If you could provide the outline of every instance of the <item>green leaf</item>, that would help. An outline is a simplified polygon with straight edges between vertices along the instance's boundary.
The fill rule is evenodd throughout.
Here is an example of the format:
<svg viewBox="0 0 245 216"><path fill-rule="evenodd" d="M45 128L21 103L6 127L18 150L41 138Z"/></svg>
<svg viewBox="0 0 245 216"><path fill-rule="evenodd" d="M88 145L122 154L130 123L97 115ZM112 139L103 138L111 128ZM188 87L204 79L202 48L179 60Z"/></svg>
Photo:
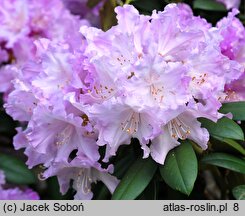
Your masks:
<svg viewBox="0 0 245 216"><path fill-rule="evenodd" d="M216 123L208 119L203 118L199 118L199 120L202 124L202 127L204 127L209 131L210 135L216 137L220 137L239 140L244 140L244 134L242 130L238 124L237 124L232 120L225 117L223 118L218 120L218 122Z"/></svg>
<svg viewBox="0 0 245 216"><path fill-rule="evenodd" d="M6 180L12 183L19 184L32 184L36 182L36 180L35 176L32 171L28 169L24 162L12 156L3 154L0 154L0 169L4 171L6 178Z"/></svg>
<svg viewBox="0 0 245 216"><path fill-rule="evenodd" d="M233 187L232 193L234 197L238 200L245 200L245 185L240 185L238 186L234 188Z"/></svg>
<svg viewBox="0 0 245 216"><path fill-rule="evenodd" d="M227 11L224 5L224 4L218 2L214 0L195 0L193 5L194 9L199 9L213 11Z"/></svg>
<svg viewBox="0 0 245 216"><path fill-rule="evenodd" d="M235 141L231 139L219 137L214 136L214 138L220 141L221 141L235 149L242 154L245 155L245 150L240 144Z"/></svg>
<svg viewBox="0 0 245 216"><path fill-rule="evenodd" d="M116 14L114 10L117 5L116 2L116 0L107 0L103 6L100 11L101 25L102 30L106 31L107 30L111 28L112 26L117 24Z"/></svg>
<svg viewBox="0 0 245 216"><path fill-rule="evenodd" d="M160 167L160 172L162 177L165 181L170 187L183 193L189 195L191 192L194 186L195 181L196 181L198 169L198 164L196 156L192 146L189 141L184 141L181 145L174 149L170 151L167 157L164 165Z"/></svg>
<svg viewBox="0 0 245 216"><path fill-rule="evenodd" d="M225 177L226 178L226 182L223 184L226 184L226 189L224 190L231 190L235 187L239 185L241 185L245 184L245 175L241 173L237 172L226 172ZM223 177L222 173L221 175L222 181L224 180Z"/></svg>
<svg viewBox="0 0 245 216"><path fill-rule="evenodd" d="M157 200L157 194L158 190L157 189L157 185L156 181L152 180L146 188L137 199L138 200Z"/></svg>
<svg viewBox="0 0 245 216"><path fill-rule="evenodd" d="M124 157L120 160L115 162L114 167L114 171L113 176L117 177L117 178L121 179L126 172L129 168L131 164L135 161L131 152L129 151L128 150L126 156L124 153ZM95 199L99 200L103 200L107 199L110 195L110 193L108 189L104 184L100 191L96 194L95 195Z"/></svg>
<svg viewBox="0 0 245 216"><path fill-rule="evenodd" d="M103 185L100 190L96 193L94 193L93 199L96 200L107 200L108 198L108 196L109 198L111 194L108 188L104 185Z"/></svg>
<svg viewBox="0 0 245 216"><path fill-rule="evenodd" d="M120 179L122 178L129 168L131 165L132 167L132 165L135 160L133 153L134 152L127 151L127 153L124 157L119 160L115 162L114 167L114 171L113 175ZM123 153L125 153L124 151Z"/></svg>
<svg viewBox="0 0 245 216"><path fill-rule="evenodd" d="M202 163L214 165L228 169L241 173L245 174L245 160L225 153L212 153L203 157L201 161Z"/></svg>
<svg viewBox="0 0 245 216"><path fill-rule="evenodd" d="M228 103L224 103L219 111L220 112L225 114L231 112L233 115L233 119L236 120L245 120L245 102L243 101L239 102L234 102Z"/></svg>
<svg viewBox="0 0 245 216"><path fill-rule="evenodd" d="M157 167L156 163L150 159L138 159L129 169L122 179L111 198L114 200L131 200L137 198L144 190L147 186L153 177Z"/></svg>

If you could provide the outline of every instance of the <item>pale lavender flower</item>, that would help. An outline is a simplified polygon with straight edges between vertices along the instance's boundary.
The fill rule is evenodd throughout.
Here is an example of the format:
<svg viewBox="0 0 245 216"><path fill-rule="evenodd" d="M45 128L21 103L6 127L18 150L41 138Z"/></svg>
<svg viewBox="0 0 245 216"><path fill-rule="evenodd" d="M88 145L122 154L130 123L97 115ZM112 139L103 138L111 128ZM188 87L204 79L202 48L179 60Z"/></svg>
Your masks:
<svg viewBox="0 0 245 216"><path fill-rule="evenodd" d="M42 37L51 38L60 41L69 38L72 33L74 38L74 28L77 28L84 23L76 17L70 14L68 10L62 4L61 0L55 0L51 1L45 0L40 1L36 0L3 0L0 4L1 8L0 13L1 20L0 22L2 26L0 36L0 41L6 42L6 47L11 48L23 38L31 38L35 39L38 37Z"/></svg>
<svg viewBox="0 0 245 216"><path fill-rule="evenodd" d="M7 61L15 65L19 72L24 62L34 60L36 53L34 42L36 39L43 38L51 39L57 43L66 43L68 47L77 48L77 44L84 40L79 32L80 25L90 25L86 20L82 20L78 17L71 14L64 6L61 0L51 0L53 1L45 0L40 1L38 0L4 0L0 2L0 21L1 29L0 36L1 52L3 55L1 61ZM6 87L0 90L0 91L5 93L6 98L8 94L11 86L10 80L11 81L10 77L15 77L19 74L11 74L12 71L7 67L3 65L0 69L0 82L5 86L10 86L6 91ZM5 74L6 70L9 74L6 78ZM8 57L6 60L6 53Z"/></svg>
<svg viewBox="0 0 245 216"><path fill-rule="evenodd" d="M223 38L220 44L221 50L224 55L240 64L244 71L242 75L240 75L239 79L234 81L231 83L227 83L225 90L227 95L222 99L225 101L237 101L245 99L245 66L245 29L243 25L239 19L235 17L239 12L234 8L228 15L228 16L224 18L217 23L217 26L219 29Z"/></svg>
<svg viewBox="0 0 245 216"><path fill-rule="evenodd" d="M13 85L12 81L14 78L17 72L17 68L15 66L11 65L7 65L0 68L0 77L1 83L0 88L0 92L6 92L7 94L13 90Z"/></svg>
<svg viewBox="0 0 245 216"><path fill-rule="evenodd" d="M65 99L68 94L74 92L80 92L80 88L83 87L82 76L80 81L80 74L84 70L78 65L74 63L79 63L83 45L78 45L75 50L67 43L60 43L52 42L47 39L42 39L35 42L36 49L34 58L30 61L22 65L20 69L16 68L17 72L13 84L14 90L9 94L7 102L5 105L6 111L16 120L29 122L24 132L21 128L17 128L18 133L14 139L14 145L16 149L25 148L24 153L28 156L27 165L30 167L41 164L48 168L55 163L65 163L71 160L70 155L73 151L79 151L90 160L95 162L99 160L98 144L96 146L97 133L93 128L88 119L85 113L80 111L74 107Z"/></svg>
<svg viewBox="0 0 245 216"><path fill-rule="evenodd" d="M202 149L206 149L209 138L209 133L205 128L201 128L201 123L196 119L201 116L199 116L197 111L189 109L190 110L185 111L177 116L171 120L165 125L163 126L161 135L152 140L151 149L151 155L154 160L160 164L164 164L165 159L169 151L180 144L179 140L183 140L188 139L192 140L198 144Z"/></svg>
<svg viewBox="0 0 245 216"><path fill-rule="evenodd" d="M37 50L39 58L38 57L37 63L40 71L38 76L33 79L32 85L37 88L37 91L40 90L40 94L44 97L48 99L61 96L60 101L62 101L62 96L73 86L77 87L83 85L77 73L74 73L72 61L74 61L75 56L69 48L68 44L60 44L50 43L50 41L42 39L37 46ZM41 50L40 46L44 46Z"/></svg>
<svg viewBox="0 0 245 216"><path fill-rule="evenodd" d="M102 169L99 163L90 160L83 154L78 152L77 156L70 162L60 163L55 163L47 170L41 175L45 178L52 176L57 175L60 186L60 190L62 194L66 193L69 188L71 180L73 180L73 187L76 191L75 199L85 199L87 200L92 198L93 194L91 190L91 183L97 183L97 181L102 181L107 187L112 194L120 181L115 177L110 175L109 173L113 172L113 168L110 166L106 169Z"/></svg>
<svg viewBox="0 0 245 216"><path fill-rule="evenodd" d="M90 132L86 130L87 123L86 117L82 118L74 116L74 114L67 114L63 110L55 111L50 111L45 107L41 107L39 106L34 109L33 115L23 135L19 137L14 140L14 146L15 144L17 149L24 146L19 144L23 142L23 138L28 141L27 150L29 147L31 151L36 153L28 154L29 158L27 164L31 167L42 163L47 167L53 162L64 162L69 160L70 153L74 150L79 150L90 159L93 161L97 161L99 159L98 148L96 144L96 134L92 131ZM38 157L38 153L44 157L40 160L35 160L35 157ZM33 163L31 161L37 161Z"/></svg>
<svg viewBox="0 0 245 216"><path fill-rule="evenodd" d="M242 51L244 46L245 40L244 35L245 37L245 29L243 25L239 19L235 17L239 12L238 10L234 9L230 12L229 12L228 16L220 20L217 24L217 26L220 31L223 38L223 39L220 44L221 49L223 54L230 58L231 59L244 63L245 59L244 55Z"/></svg>
<svg viewBox="0 0 245 216"><path fill-rule="evenodd" d="M16 0L12 0L8 1L4 0L0 2L0 20L1 25L0 40L2 42L6 42L6 48L10 48L22 37L29 34L30 33L30 29L28 25L28 7L27 2L26 0L20 1Z"/></svg>

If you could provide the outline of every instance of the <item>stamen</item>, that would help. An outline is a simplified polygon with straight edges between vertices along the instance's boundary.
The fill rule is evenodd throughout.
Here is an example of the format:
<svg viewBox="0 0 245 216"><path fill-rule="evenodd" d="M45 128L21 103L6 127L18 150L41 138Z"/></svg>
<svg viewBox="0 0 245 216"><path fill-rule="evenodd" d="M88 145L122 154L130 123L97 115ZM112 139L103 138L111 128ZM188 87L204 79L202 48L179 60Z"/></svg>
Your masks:
<svg viewBox="0 0 245 216"><path fill-rule="evenodd" d="M81 117L83 120L82 126L86 126L89 122L89 119L87 115L85 114L84 113Z"/></svg>
<svg viewBox="0 0 245 216"><path fill-rule="evenodd" d="M207 73L205 73L198 76L199 77L193 76L192 78L192 82L195 84L200 86L201 85L205 83L207 78Z"/></svg>
<svg viewBox="0 0 245 216"><path fill-rule="evenodd" d="M225 91L226 95L224 99L225 100L239 100L239 98L236 93L236 92L230 89L229 88L226 92Z"/></svg>
<svg viewBox="0 0 245 216"><path fill-rule="evenodd" d="M60 133L56 135L55 142L56 145L59 146L63 145L68 143L71 137L73 130L72 126L68 125L68 126L64 128L64 130Z"/></svg>
<svg viewBox="0 0 245 216"><path fill-rule="evenodd" d="M183 140L185 140L191 132L190 127L189 127L182 121L177 117L175 119L171 120L168 124L168 128L170 132L171 137L172 137L177 140L179 138Z"/></svg>
<svg viewBox="0 0 245 216"><path fill-rule="evenodd" d="M41 169L46 169L46 167L42 164L41 163L38 167Z"/></svg>
<svg viewBox="0 0 245 216"><path fill-rule="evenodd" d="M82 168L78 174L77 178L76 183L77 188L80 189L81 187L83 194L85 194L86 195L91 192L91 186L90 186L92 182L92 178L90 177L90 173L87 169L83 168Z"/></svg>
<svg viewBox="0 0 245 216"><path fill-rule="evenodd" d="M127 77L127 79L130 79L135 75L134 72L131 72L130 76Z"/></svg>
<svg viewBox="0 0 245 216"><path fill-rule="evenodd" d="M131 113L126 120L126 121L120 123L122 127L121 126L121 130L125 131L129 134L131 135L136 133L138 130L140 118L140 114L138 113Z"/></svg>
<svg viewBox="0 0 245 216"><path fill-rule="evenodd" d="M164 98L164 93L163 95L164 88L163 86L157 87L153 84L150 86L150 92L153 97L154 100L160 103L162 103L162 102Z"/></svg>
<svg viewBox="0 0 245 216"><path fill-rule="evenodd" d="M126 58L121 54L120 56L115 59L119 62L119 64L123 66L126 62L130 63L131 61L131 60Z"/></svg>
<svg viewBox="0 0 245 216"><path fill-rule="evenodd" d="M114 96L116 92L115 93L114 89L109 86L104 85L100 84L98 86L94 86L93 89L87 91L90 95L92 97L96 99L100 99L105 100L109 99Z"/></svg>

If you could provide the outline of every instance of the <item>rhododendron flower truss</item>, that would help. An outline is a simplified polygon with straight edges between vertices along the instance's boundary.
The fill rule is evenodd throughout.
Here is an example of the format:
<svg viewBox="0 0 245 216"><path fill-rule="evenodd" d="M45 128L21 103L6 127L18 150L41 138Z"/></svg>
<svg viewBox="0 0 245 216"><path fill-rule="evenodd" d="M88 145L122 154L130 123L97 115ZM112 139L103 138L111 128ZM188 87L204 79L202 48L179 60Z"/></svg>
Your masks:
<svg viewBox="0 0 245 216"><path fill-rule="evenodd" d="M138 11L132 6L127 5L116 8L118 24L106 32L101 31L94 28L82 27L80 31L85 37L88 43L85 52L94 70L88 72L92 78L101 73L111 81L108 85L101 83L99 90L96 86L97 80L93 78L94 88L89 91L86 97L91 93L91 100L82 101L83 94L76 103L85 103L89 107L86 113L91 120L95 122L95 127L99 132L99 138L97 142L100 145L106 145L106 151L105 162L109 156L115 155L119 145L130 143L131 138L138 138L146 158L151 152L156 162L163 163L167 152L178 144L178 138L183 139L189 138L198 143L202 148L207 149L208 133L197 121L197 117L207 117L215 121L222 116L217 113L221 105L219 100L224 91L224 86L233 80L238 79L242 72L242 66L235 61L231 60L222 54L220 48L221 37L218 30L209 26L206 21L194 16L189 8L182 5L169 4L162 13L153 12L152 16L139 15ZM198 115L191 116L188 106L192 103ZM94 90L102 99L98 101L92 100ZM108 95L104 93L107 89L111 89L115 90ZM167 144L156 143L161 141L168 142ZM184 8L185 13L180 9ZM209 101L213 101L211 106Z"/></svg>
<svg viewBox="0 0 245 216"><path fill-rule="evenodd" d="M109 156L115 155L118 148L121 144L130 144L130 140L134 137L139 139L141 144L144 151L144 157L148 157L149 153L149 149L146 145L149 141L155 134L159 132L161 122L157 120L154 110L150 110L150 109L146 107L140 110L134 109L126 104L120 103L115 101L114 104L107 104L111 102L106 102L102 105L94 105L89 111L89 118L97 122L95 127L99 132L99 138L97 142L99 145L103 145L107 144L107 149L106 156L104 160L108 161Z"/></svg>
<svg viewBox="0 0 245 216"><path fill-rule="evenodd" d="M19 75L14 72L16 71L11 69L11 65L5 65L6 63L11 64L20 69L28 61L35 60L36 54L36 48L34 44L34 41L40 38L50 39L54 42L59 43L65 42L66 46L79 49L82 47L82 37L78 29L83 25L89 25L89 22L73 15L66 9L61 0L48 1L46 0L39 1L35 0L4 0L0 2L0 16L1 20L0 23L1 27L0 36L0 64L5 64L0 67L0 78L1 84L0 91L4 93L6 98L11 88L11 81ZM79 47L76 45L81 43Z"/></svg>

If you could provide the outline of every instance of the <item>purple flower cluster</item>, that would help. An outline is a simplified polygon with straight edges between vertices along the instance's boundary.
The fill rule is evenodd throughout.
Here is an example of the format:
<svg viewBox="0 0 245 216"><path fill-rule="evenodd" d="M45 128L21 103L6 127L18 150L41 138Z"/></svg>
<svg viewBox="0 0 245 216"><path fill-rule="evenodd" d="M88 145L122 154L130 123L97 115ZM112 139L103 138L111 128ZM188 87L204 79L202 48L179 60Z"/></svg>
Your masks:
<svg viewBox="0 0 245 216"><path fill-rule="evenodd" d="M245 29L243 25L239 19L234 16L238 14L238 10L234 9L228 14L228 17L223 19L217 23L217 27L218 27L223 38L223 39L220 44L222 54L228 57L229 59L234 60L238 62L244 67L245 67ZM230 83L225 86L225 91L227 95L226 99L224 100L229 101L234 101L245 100L245 71L241 74L240 78Z"/></svg>
<svg viewBox="0 0 245 216"><path fill-rule="evenodd" d="M216 121L223 116L218 111L222 102L228 100L230 88L235 92L237 83L244 82L244 27L235 17L236 9L213 28L205 19L194 16L189 6L182 4L169 4L162 13L154 11L151 16L141 15L133 6L125 5L116 9L118 24L105 32L97 28L82 24L80 20L72 16L65 10L58 16L56 11L49 14L60 18L67 15L63 22L58 21L57 34L55 25L42 29L43 38L40 36L31 38L33 48L30 56L21 61L18 56L19 49L14 47L19 38L31 33L30 24L26 30L21 26L17 36L10 31L5 38L5 46L0 52L4 52L2 59L7 58L9 48L13 51L16 63L2 67L0 74L5 74L4 78L12 80L10 87L3 82L2 91L7 91L5 109L14 119L27 124L25 129L17 128L18 132L14 139L15 149L25 148L25 153L28 157L27 165L31 167L41 164L45 167L41 177L45 179L57 175L61 192L66 193L73 179L73 188L77 191L75 199L92 199L91 184L98 181L103 181L110 191L114 191L119 181L113 175L113 166L102 167L99 160L109 164L110 158L116 155L119 147L125 144L129 145L132 138L138 138L143 152L143 158L151 157L157 162L163 165L168 151L181 144L180 140L190 139L197 143L201 148L206 149L209 138L208 132L196 118L203 117ZM105 155L102 159L98 151L100 146L105 146ZM20 4L25 1L13 1ZM21 25L27 21L20 21ZM26 15L20 14L23 19ZM21 41L19 46L24 45Z"/></svg>
<svg viewBox="0 0 245 216"><path fill-rule="evenodd" d="M82 37L78 32L80 25L89 25L89 21L79 19L79 17L73 16L64 6L61 0L6 0L2 0L0 3L0 23L1 27L0 36L0 65L8 63L6 66L0 68L0 78L1 82L0 91L7 93L13 89L13 85L11 84L11 80L16 77L16 72L13 64L19 67L26 61L31 60L35 57L35 50L34 41L39 38L47 38L57 42L64 42L69 43L70 46L75 46L82 41Z"/></svg>
<svg viewBox="0 0 245 216"><path fill-rule="evenodd" d="M23 190L20 189L16 187L14 188L5 189L3 186L5 183L5 176L3 172L3 171L0 170L0 200L39 200L39 197L37 193L28 188L26 188Z"/></svg>

